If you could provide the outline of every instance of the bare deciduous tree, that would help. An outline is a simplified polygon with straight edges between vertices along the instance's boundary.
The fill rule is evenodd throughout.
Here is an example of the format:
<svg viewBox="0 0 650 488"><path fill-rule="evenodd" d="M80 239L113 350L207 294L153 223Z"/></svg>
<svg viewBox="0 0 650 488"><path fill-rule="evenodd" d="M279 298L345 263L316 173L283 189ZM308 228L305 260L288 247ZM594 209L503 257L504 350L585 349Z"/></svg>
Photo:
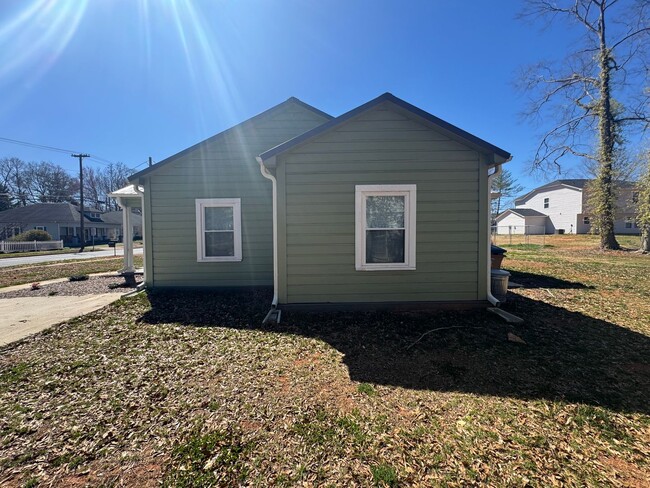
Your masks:
<svg viewBox="0 0 650 488"><path fill-rule="evenodd" d="M31 203L47 203L74 202L74 196L78 191L79 185L77 179L67 174L63 168L50 162L43 161L38 163L34 162L27 163L23 173L26 184L26 190L29 196L27 200Z"/></svg>
<svg viewBox="0 0 650 488"><path fill-rule="evenodd" d="M533 159L535 168L560 170L562 161L566 156L593 159L597 162L597 176L593 187L596 201L593 223L599 231L602 249L615 249L619 247L614 234L615 207L614 164L618 149L623 145L623 134L635 129L646 130L650 122L650 116L647 112L650 95L646 88L649 70L647 51L650 39L649 4L646 0L529 0L522 17L552 21L562 19L581 29L583 44L579 50L569 54L559 63L541 63L526 70L523 76L522 87L530 96L530 105L525 115L541 121L553 121L554 125L543 134Z"/></svg>

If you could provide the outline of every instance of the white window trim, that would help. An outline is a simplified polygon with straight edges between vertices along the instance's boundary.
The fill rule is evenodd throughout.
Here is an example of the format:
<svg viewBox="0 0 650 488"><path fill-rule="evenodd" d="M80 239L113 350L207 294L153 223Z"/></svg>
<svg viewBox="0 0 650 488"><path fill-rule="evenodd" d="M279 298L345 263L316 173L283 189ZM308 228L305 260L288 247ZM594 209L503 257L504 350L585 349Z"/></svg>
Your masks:
<svg viewBox="0 0 650 488"><path fill-rule="evenodd" d="M416 185L355 185L355 228L356 232L355 245L355 266L357 271L416 270ZM366 263L366 196L405 196L405 236L404 263Z"/></svg>
<svg viewBox="0 0 650 488"><path fill-rule="evenodd" d="M242 261L241 213L241 198L214 198L212 199L196 199L196 229L197 251L197 262L231 262ZM210 207L229 207L233 208L234 256L206 256L204 242L205 216L204 209Z"/></svg>

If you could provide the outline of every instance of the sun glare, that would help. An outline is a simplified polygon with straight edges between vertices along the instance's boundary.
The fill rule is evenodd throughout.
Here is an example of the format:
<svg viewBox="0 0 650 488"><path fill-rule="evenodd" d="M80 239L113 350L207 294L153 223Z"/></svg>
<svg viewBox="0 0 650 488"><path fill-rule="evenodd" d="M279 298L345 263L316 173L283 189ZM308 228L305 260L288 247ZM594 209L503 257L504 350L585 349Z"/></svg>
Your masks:
<svg viewBox="0 0 650 488"><path fill-rule="evenodd" d="M88 4L88 0L33 0L24 2L20 9L0 24L0 44L4 46L0 53L0 83L15 81L18 76L23 86L29 86L39 79L59 58L78 27ZM29 72L29 77L23 74Z"/></svg>

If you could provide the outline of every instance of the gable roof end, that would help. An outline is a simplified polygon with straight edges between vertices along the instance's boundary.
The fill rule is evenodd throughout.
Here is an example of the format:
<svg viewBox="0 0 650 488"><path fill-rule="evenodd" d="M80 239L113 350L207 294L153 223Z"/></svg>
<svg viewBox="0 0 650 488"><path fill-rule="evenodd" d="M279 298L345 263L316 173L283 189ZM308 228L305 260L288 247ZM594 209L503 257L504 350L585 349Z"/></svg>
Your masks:
<svg viewBox="0 0 650 488"><path fill-rule="evenodd" d="M572 188L576 190L582 191L590 180L586 179L562 179L558 180L555 180L536 188L521 196L514 199L515 206L522 203L539 191L550 189L557 187L567 187Z"/></svg>
<svg viewBox="0 0 650 488"><path fill-rule="evenodd" d="M318 136L328 130L384 102L389 101L429 122L478 147L489 153L493 153L508 161L511 157L510 153L479 138L387 92L380 96L348 112L294 138L264 152L259 158L269 166L275 165L272 158L300 144Z"/></svg>
<svg viewBox="0 0 650 488"><path fill-rule="evenodd" d="M332 116L302 101L295 97L290 97L285 101L250 118L210 137L163 160L128 177L129 182L137 184L139 178L147 175L172 162L210 142L231 132L235 129L251 123L271 114L281 108L290 103L294 103L327 119L332 119Z"/></svg>

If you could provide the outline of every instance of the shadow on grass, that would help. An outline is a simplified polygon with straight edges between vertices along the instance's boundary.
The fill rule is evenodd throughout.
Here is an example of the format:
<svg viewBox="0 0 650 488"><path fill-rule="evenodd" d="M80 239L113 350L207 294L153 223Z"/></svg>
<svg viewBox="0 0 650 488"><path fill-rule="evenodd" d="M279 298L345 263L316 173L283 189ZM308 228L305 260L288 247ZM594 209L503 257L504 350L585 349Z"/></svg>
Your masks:
<svg viewBox="0 0 650 488"><path fill-rule="evenodd" d="M216 326L267 330L271 333L290 333L323 340L344 354L344 362L353 381L428 390L453 391L527 399L561 400L601 406L620 411L650 413L650 338L617 325L513 294L507 305L508 310L526 319L525 325L513 328L483 311L395 313L376 312L316 313L285 313L280 325L262 326L261 322L268 309L271 297L270 289L242 292L156 292L149 295L152 309L139 320L148 323L177 323L194 326ZM527 341L526 345L507 341L507 332L513 332ZM461 327L430 333L413 345L425 332L438 327Z"/></svg>
<svg viewBox="0 0 650 488"><path fill-rule="evenodd" d="M549 276L524 272L507 270L511 273L511 280L522 285L526 288L541 288L564 289L594 289L595 287L590 285L586 285L582 283L568 281Z"/></svg>

